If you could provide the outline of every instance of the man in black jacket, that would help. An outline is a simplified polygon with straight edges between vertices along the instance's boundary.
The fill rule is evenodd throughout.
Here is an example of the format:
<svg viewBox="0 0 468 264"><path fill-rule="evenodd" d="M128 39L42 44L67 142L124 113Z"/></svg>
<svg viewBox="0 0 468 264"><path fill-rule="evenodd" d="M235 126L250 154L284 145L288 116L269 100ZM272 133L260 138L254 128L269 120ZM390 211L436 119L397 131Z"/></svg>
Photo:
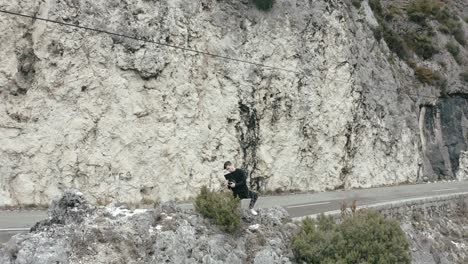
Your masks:
<svg viewBox="0 0 468 264"><path fill-rule="evenodd" d="M224 176L227 181L228 179L228 188L232 190L234 197L238 197L241 199L246 199L250 198L251 200L249 206L250 211L253 215L257 215L257 212L253 208L258 198L257 193L249 190L247 186L247 179L246 175L244 171L240 169L236 169L234 165L229 161L224 162L225 175Z"/></svg>

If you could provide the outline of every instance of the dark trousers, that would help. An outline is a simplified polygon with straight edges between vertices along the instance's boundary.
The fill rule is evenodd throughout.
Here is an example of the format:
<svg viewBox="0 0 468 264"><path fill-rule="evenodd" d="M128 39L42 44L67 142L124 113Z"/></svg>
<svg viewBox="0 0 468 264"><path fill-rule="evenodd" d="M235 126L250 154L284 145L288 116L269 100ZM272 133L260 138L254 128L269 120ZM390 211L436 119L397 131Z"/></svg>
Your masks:
<svg viewBox="0 0 468 264"><path fill-rule="evenodd" d="M249 209L252 209L254 206L258 198L258 194L255 192L249 190L247 196L245 195L241 195L235 192L233 192L233 194L235 198L239 197L241 199L249 199L250 197L251 201L250 199Z"/></svg>

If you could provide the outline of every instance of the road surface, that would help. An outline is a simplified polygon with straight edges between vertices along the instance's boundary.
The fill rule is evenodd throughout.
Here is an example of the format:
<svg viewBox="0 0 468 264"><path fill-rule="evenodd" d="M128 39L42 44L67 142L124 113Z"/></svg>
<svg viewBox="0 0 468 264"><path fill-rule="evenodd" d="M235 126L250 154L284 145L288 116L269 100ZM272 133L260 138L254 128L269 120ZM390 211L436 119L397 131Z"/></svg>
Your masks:
<svg viewBox="0 0 468 264"><path fill-rule="evenodd" d="M260 197L257 203L257 207L266 208L276 206L283 206L289 213L293 217L297 217L340 209L342 203L345 202L349 205L356 199L358 206L370 205L385 202L395 202L400 200L413 199L448 194L468 192L468 181L456 181L452 182L444 182L386 187L366 189L361 189L315 193L285 195L275 196L266 196ZM0 244L8 241L11 236L20 232L25 232L38 221L47 218L46 211L0 211ZM184 204L183 207L190 208L191 204Z"/></svg>

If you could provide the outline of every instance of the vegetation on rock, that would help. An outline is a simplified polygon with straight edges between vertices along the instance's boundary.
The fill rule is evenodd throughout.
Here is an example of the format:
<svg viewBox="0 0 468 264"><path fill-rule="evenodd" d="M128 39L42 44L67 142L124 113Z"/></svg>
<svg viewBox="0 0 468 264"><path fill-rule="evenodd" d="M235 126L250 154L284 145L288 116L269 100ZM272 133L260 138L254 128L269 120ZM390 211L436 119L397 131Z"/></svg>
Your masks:
<svg viewBox="0 0 468 264"><path fill-rule="evenodd" d="M336 264L353 263L383 264L388 263L411 263L411 256L409 248L409 244L404 233L401 229L397 221L385 219L382 215L377 212L369 210L360 210L343 218L341 223L337 224L331 217L320 216L316 221L309 218L305 219L302 223L302 229L297 235L293 237L293 249L299 262L314 263Z"/></svg>
<svg viewBox="0 0 468 264"><path fill-rule="evenodd" d="M422 82L422 83L431 84L436 84L437 81L441 79L440 78L439 74L438 74L429 68L425 67L416 67L415 70L415 74L418 80Z"/></svg>
<svg viewBox="0 0 468 264"><path fill-rule="evenodd" d="M240 200L233 197L232 193L222 192L215 192L211 191L205 186L203 186L200 193L196 197L194 206L196 211L206 217L214 220L214 222L222 227L222 229L229 233L233 233L239 228L240 224Z"/></svg>

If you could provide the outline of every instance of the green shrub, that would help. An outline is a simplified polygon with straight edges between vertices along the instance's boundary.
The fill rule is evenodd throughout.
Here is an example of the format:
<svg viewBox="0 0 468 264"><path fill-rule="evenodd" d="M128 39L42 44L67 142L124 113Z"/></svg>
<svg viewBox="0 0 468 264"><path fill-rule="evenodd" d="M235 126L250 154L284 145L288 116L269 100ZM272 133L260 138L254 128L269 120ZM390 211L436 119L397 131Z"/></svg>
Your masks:
<svg viewBox="0 0 468 264"><path fill-rule="evenodd" d="M273 7L275 0L253 0L253 1L255 5L258 9L266 11L271 9Z"/></svg>
<svg viewBox="0 0 468 264"><path fill-rule="evenodd" d="M371 9L372 9L374 13L377 18L382 18L383 16L383 8L381 4L380 0L369 0L369 5Z"/></svg>
<svg viewBox="0 0 468 264"><path fill-rule="evenodd" d="M406 44L400 35L391 28L384 19L390 20L398 13L395 11L386 15L384 14L384 10L380 1L381 0L369 0L369 5L373 11L380 25L373 30L374 36L379 42L383 38L391 51L397 54L399 58L405 60L409 57L409 53L408 48Z"/></svg>
<svg viewBox="0 0 468 264"><path fill-rule="evenodd" d="M449 53L451 53L455 60L459 65L461 65L463 64L463 60L461 56L459 56L460 54L460 50L459 46L456 42L452 41L451 41L447 43L446 47Z"/></svg>
<svg viewBox="0 0 468 264"><path fill-rule="evenodd" d="M372 28L373 34L375 39L380 42L381 38L382 40L383 34L383 28L380 24L378 27Z"/></svg>
<svg viewBox="0 0 468 264"><path fill-rule="evenodd" d="M362 0L352 0L352 2L353 6L357 8L358 10L361 6L362 2Z"/></svg>
<svg viewBox="0 0 468 264"><path fill-rule="evenodd" d="M407 48L406 44L399 34L394 31L390 28L388 27L384 27L383 30L383 37L388 46L390 50L394 52L402 59L407 59L409 56L408 48Z"/></svg>
<svg viewBox="0 0 468 264"><path fill-rule="evenodd" d="M390 20L398 16L402 15L402 13L401 8L397 5L392 3L387 7L387 11L385 15L385 20L389 21Z"/></svg>
<svg viewBox="0 0 468 264"><path fill-rule="evenodd" d="M440 78L439 74L426 67L416 67L415 70L415 74L418 80L422 82L423 83L432 84L436 84L437 81L441 79Z"/></svg>
<svg viewBox="0 0 468 264"><path fill-rule="evenodd" d="M422 25L426 25L426 18L429 17L425 14L420 12L411 12L413 13L408 13L409 20Z"/></svg>
<svg viewBox="0 0 468 264"><path fill-rule="evenodd" d="M414 7L421 12L432 15L438 15L443 7L444 7L444 3L440 0L416 0L412 2L414 3L413 7Z"/></svg>
<svg viewBox="0 0 468 264"><path fill-rule="evenodd" d="M405 236L398 223L393 220L388 220L378 213L374 211L366 210L361 210L349 216L344 217L341 224L336 224L330 217L320 216L317 220L305 219L302 223L302 227L299 233L293 237L292 242L293 250L297 258L298 262L315 263L325 263L329 264L340 263L365 263L370 264L411 263L411 257L409 249L409 244Z"/></svg>
<svg viewBox="0 0 468 264"><path fill-rule="evenodd" d="M440 23L439 30L442 32L446 34L453 34L453 31L454 33L456 27L460 27L461 26L460 22L450 18L446 19L448 20L444 20L440 21L441 25Z"/></svg>
<svg viewBox="0 0 468 264"><path fill-rule="evenodd" d="M462 56L458 56L454 57L455 61L460 65L464 65L464 58L463 60Z"/></svg>
<svg viewBox="0 0 468 264"><path fill-rule="evenodd" d="M456 41L457 40L462 46L466 46L466 39L465 34L461 25L458 25L458 27L454 29L452 33Z"/></svg>
<svg viewBox="0 0 468 264"><path fill-rule="evenodd" d="M468 83L468 69L467 69L460 74L460 79L465 82Z"/></svg>
<svg viewBox="0 0 468 264"><path fill-rule="evenodd" d="M438 52L437 48L433 45L432 40L432 38L428 35L420 35L418 35L414 34L410 35L409 40L410 45L413 49L417 55L425 59L429 59Z"/></svg>
<svg viewBox="0 0 468 264"><path fill-rule="evenodd" d="M422 24L423 23L425 23L426 19L436 16L444 5L442 1L436 0L413 0L409 5L407 9L407 13L411 21Z"/></svg>
<svg viewBox="0 0 468 264"><path fill-rule="evenodd" d="M458 19L455 14L454 16L445 5L440 9L440 11L435 14L434 17L436 20L448 26L455 21L455 23Z"/></svg>
<svg viewBox="0 0 468 264"><path fill-rule="evenodd" d="M460 48L459 47L454 41L451 41L446 44L446 47L449 53L450 53L454 56L452 57L456 57L458 56L460 52Z"/></svg>
<svg viewBox="0 0 468 264"><path fill-rule="evenodd" d="M466 45L466 41L465 34L458 16L452 13L444 3L440 0L413 0L407 9L407 13L411 21L418 23L424 27L428 27L427 20L431 19L435 19L440 23L439 30L444 33L448 34L452 34L458 42L462 45Z"/></svg>
<svg viewBox="0 0 468 264"><path fill-rule="evenodd" d="M440 21L441 25L440 24L439 30L444 33L453 35L456 40L462 45L466 45L466 41L465 34L463 30L463 27L460 21L456 18L449 17L449 18Z"/></svg>
<svg viewBox="0 0 468 264"><path fill-rule="evenodd" d="M199 195L196 197L194 206L196 211L208 218L213 219L215 223L221 226L226 232L233 233L239 228L240 224L240 200L236 198L235 199L231 193L211 192L206 186L203 186Z"/></svg>

